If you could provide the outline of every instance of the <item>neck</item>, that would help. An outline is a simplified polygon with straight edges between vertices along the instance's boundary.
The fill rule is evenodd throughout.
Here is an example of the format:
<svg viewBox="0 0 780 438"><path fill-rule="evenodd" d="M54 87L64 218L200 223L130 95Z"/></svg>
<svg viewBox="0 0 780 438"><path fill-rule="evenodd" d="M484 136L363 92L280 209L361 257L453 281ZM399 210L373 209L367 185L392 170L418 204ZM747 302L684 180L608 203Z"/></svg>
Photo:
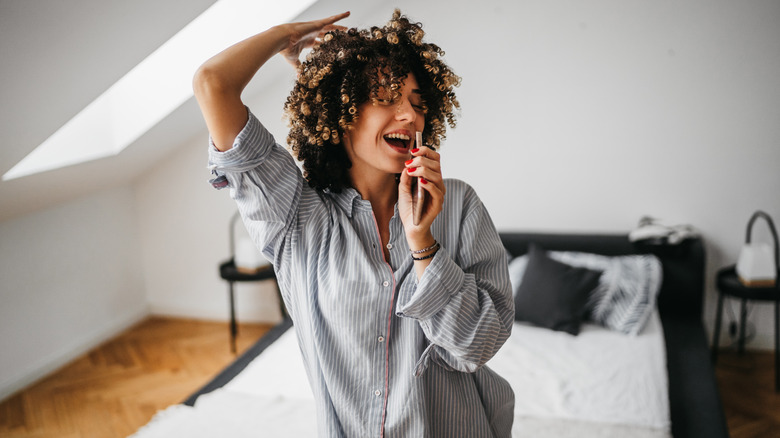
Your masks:
<svg viewBox="0 0 780 438"><path fill-rule="evenodd" d="M384 174L373 171L371 175L361 174L358 172L351 172L351 177L353 186L358 192L364 200L368 200L372 205L374 210L392 210L398 198L398 185L395 175L391 174Z"/></svg>

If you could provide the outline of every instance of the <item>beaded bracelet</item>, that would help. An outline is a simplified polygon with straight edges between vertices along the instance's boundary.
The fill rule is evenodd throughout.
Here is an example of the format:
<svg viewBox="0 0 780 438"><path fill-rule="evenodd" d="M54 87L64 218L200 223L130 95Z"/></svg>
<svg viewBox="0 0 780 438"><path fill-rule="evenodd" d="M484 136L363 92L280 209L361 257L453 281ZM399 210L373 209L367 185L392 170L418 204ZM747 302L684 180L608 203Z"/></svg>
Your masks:
<svg viewBox="0 0 780 438"><path fill-rule="evenodd" d="M413 254L421 254L433 249L438 249L440 245L439 244L435 239L433 244L429 247L418 250L411 250L409 251Z"/></svg>
<svg viewBox="0 0 780 438"><path fill-rule="evenodd" d="M411 258L415 261L419 261L428 259L434 257L438 251L438 248L433 252L432 253L422 257L414 257L414 255L411 255Z"/></svg>

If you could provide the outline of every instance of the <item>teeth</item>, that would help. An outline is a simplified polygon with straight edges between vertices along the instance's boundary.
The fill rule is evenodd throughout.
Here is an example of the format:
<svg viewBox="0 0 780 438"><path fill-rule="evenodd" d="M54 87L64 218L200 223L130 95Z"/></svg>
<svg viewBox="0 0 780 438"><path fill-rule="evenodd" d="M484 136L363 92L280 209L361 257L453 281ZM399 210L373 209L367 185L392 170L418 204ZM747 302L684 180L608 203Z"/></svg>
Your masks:
<svg viewBox="0 0 780 438"><path fill-rule="evenodd" d="M407 135L399 133L392 133L385 136L387 138L404 140L405 141L409 141L410 137Z"/></svg>

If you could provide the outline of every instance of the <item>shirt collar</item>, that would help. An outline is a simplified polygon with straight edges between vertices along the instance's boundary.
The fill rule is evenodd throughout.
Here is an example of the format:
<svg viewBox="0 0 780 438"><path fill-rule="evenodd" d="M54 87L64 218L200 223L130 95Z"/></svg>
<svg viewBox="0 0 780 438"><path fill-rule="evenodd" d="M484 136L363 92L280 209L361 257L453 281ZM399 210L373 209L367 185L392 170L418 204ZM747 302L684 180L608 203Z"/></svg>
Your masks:
<svg viewBox="0 0 780 438"><path fill-rule="evenodd" d="M323 191L334 200L340 209L346 213L349 218L353 217L354 206L356 202L358 202L362 200L359 193L353 187L345 187L340 193L336 193L327 188Z"/></svg>

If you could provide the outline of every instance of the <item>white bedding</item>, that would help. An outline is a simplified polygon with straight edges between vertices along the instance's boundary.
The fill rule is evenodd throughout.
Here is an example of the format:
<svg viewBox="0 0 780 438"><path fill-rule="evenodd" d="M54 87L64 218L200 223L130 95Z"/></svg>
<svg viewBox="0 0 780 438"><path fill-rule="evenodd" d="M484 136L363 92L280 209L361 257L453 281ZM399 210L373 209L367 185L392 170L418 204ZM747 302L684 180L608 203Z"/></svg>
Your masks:
<svg viewBox="0 0 780 438"><path fill-rule="evenodd" d="M516 322L512 336L488 365L509 381L516 394L514 436L535 437L668 438L670 426L664 340L657 310L639 336L629 336L586 323L577 337ZM293 330L289 330L224 387L198 398L194 407L175 405L157 414L150 423L132 436L139 438L180 436L197 437L229 436L238 438L259 436L307 437L316 436L313 399L305 374Z"/></svg>
<svg viewBox="0 0 780 438"><path fill-rule="evenodd" d="M671 437L665 347L659 315L656 310L642 332L636 336L630 336L589 324L584 324L578 337L516 322L510 338L488 365L510 382L516 394L514 436L530 436ZM549 429L549 433L532 432L541 427Z"/></svg>

